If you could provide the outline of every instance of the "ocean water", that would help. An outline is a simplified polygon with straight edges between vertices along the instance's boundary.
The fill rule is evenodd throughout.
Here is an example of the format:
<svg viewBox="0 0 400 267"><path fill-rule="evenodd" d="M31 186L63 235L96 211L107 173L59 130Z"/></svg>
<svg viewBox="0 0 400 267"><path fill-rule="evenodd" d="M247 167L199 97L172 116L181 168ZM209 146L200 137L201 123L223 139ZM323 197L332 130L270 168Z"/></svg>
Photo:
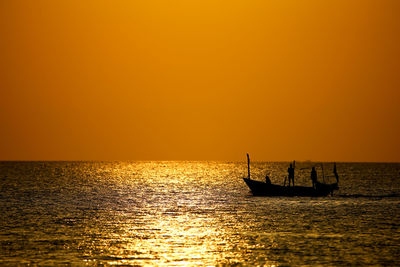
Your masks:
<svg viewBox="0 0 400 267"><path fill-rule="evenodd" d="M241 177L247 176L246 162L0 162L0 264L85 265L109 264L132 265L258 265L270 266L325 265L331 266L364 265L400 266L400 164L378 163L338 163L337 167L340 178L340 190L333 196L320 198L300 197L253 197ZM289 163L254 162L252 166L252 178L262 180L265 174L269 174L273 183L282 184ZM296 184L311 185L309 177L311 165L317 165L319 178L323 180L320 164L299 161L296 165ZM324 163L324 172L326 181L332 179L332 164Z"/></svg>

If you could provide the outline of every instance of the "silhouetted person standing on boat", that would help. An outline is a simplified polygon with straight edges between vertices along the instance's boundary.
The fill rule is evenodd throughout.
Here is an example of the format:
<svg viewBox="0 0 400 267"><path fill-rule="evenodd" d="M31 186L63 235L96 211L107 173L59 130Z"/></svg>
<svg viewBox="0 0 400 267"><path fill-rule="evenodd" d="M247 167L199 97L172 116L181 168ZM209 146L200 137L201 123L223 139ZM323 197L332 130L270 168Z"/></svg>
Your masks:
<svg viewBox="0 0 400 267"><path fill-rule="evenodd" d="M294 187L294 167L292 165L291 163L288 169L288 179L289 185L290 187L290 185L291 180Z"/></svg>
<svg viewBox="0 0 400 267"><path fill-rule="evenodd" d="M314 166L313 168L312 166L311 174L311 178L313 186L313 188L316 188L317 177L317 173Z"/></svg>
<svg viewBox="0 0 400 267"><path fill-rule="evenodd" d="M268 175L266 175L265 178L266 182L265 180L266 184L271 184L271 183L270 179Z"/></svg>

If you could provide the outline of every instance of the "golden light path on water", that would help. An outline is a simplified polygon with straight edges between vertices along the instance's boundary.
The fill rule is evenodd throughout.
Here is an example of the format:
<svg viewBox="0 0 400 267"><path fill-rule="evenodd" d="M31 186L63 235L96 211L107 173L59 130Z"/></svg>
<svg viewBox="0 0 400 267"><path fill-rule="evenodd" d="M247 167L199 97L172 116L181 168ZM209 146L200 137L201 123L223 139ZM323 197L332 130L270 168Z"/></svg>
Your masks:
<svg viewBox="0 0 400 267"><path fill-rule="evenodd" d="M107 248L113 252L109 255L118 259L123 255L124 259L106 262L110 264L135 264L139 260L146 264L151 264L157 261L157 265L193 265L214 264L220 262L228 263L230 259L237 259L239 255L236 250L238 233L221 225L221 220L224 221L223 214L215 216L209 216L216 213L221 201L217 196L214 201L210 191L202 191L206 183L211 187L218 183L218 177L222 175L219 168L213 170L208 162L193 164L173 162L161 163L141 163L142 167L138 170L136 165L132 168L138 171L132 175L142 178L142 181L159 189L144 197L148 198L144 209L151 212L139 212L139 218L129 218L124 222L119 222L117 232L110 235L109 239L125 244L115 249L111 247ZM121 182L135 185L137 181L126 179L128 173L132 167L127 165L125 170L119 168L111 170L114 177L120 177ZM123 212L119 216L126 218L127 213ZM263 262L267 266L276 266L271 263ZM203 181L206 176L208 181ZM188 172L188 164L191 166ZM233 223L228 221L229 226ZM211 201L218 203L207 203Z"/></svg>

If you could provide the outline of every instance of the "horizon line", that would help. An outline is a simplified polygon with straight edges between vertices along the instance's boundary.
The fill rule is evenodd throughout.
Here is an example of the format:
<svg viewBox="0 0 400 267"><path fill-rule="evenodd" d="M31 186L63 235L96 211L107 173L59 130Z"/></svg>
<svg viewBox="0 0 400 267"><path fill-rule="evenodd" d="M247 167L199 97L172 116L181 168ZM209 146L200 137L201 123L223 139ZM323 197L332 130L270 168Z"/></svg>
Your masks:
<svg viewBox="0 0 400 267"><path fill-rule="evenodd" d="M105 160L97 159L76 159L72 160L56 159L47 160L45 159L36 160L22 159L13 159L9 160L7 159L0 159L0 162L246 162L246 160L215 160L209 159L211 160L197 159L173 159L169 160L157 159L131 159L117 160L103 159ZM332 162L341 163L400 163L400 161L343 161L337 160L339 161L315 160L295 160L296 162L303 163L334 163ZM289 163L294 160L251 160L251 162L256 162L260 163L264 162L279 163Z"/></svg>

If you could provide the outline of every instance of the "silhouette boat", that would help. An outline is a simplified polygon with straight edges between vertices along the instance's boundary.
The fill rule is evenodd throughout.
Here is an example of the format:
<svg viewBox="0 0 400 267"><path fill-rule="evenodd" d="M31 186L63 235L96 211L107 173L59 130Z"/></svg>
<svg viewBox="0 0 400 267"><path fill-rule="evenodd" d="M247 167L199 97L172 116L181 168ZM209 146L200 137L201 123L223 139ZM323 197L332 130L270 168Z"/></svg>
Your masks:
<svg viewBox="0 0 400 267"><path fill-rule="evenodd" d="M315 183L315 187L295 186L283 186L270 183L250 179L250 161L249 156L247 153L248 163L248 177L243 179L251 191L254 196L304 196L315 197L326 196L330 194L332 195L334 190L339 190L338 183L339 178L336 169L336 164L334 168L334 172L336 179L336 183L329 184L316 181Z"/></svg>

